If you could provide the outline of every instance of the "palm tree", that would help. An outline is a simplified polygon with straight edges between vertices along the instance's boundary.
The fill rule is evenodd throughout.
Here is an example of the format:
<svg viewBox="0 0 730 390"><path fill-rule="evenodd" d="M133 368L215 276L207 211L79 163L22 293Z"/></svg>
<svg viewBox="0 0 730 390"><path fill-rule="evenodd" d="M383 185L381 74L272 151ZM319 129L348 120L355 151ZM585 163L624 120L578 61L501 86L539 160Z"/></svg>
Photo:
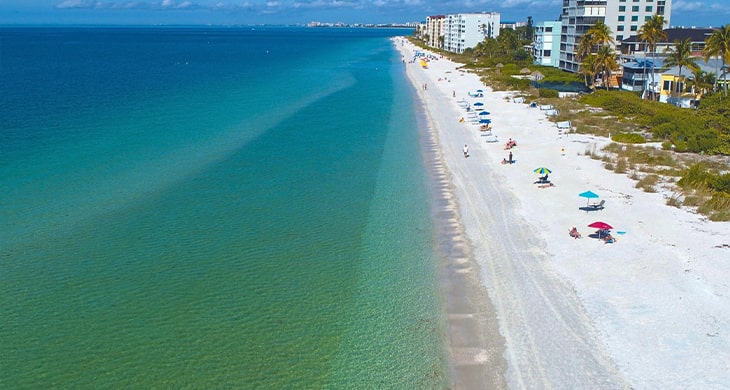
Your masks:
<svg viewBox="0 0 730 390"><path fill-rule="evenodd" d="M695 93L701 94L703 95L709 92L712 88L715 82L715 76L711 73L706 72L701 70L702 69L698 69L693 72L692 78L687 81L688 86L693 87Z"/></svg>
<svg viewBox="0 0 730 390"><path fill-rule="evenodd" d="M604 85L608 91L610 85L610 76L613 71L618 69L618 63L616 59L616 54L613 48L609 44L605 44L600 47L595 55L595 72L602 74Z"/></svg>
<svg viewBox="0 0 730 390"><path fill-rule="evenodd" d="M664 19L663 15L655 14L641 26L638 32L638 37L645 45L645 50L648 48L652 53L652 66L651 70L652 80L652 86L654 82L654 65L656 54L657 43L661 41L667 40L667 35L663 28L666 22ZM644 92L645 94L647 84L645 79L644 84ZM644 67L644 72L646 71L646 67Z"/></svg>
<svg viewBox="0 0 730 390"><path fill-rule="evenodd" d="M584 75L585 85L592 88L595 84L596 66L596 55L586 55L583 59L579 66L579 73ZM588 83L590 79L590 84Z"/></svg>
<svg viewBox="0 0 730 390"><path fill-rule="evenodd" d="M678 75L681 80L682 76L682 68L687 67L693 71L700 69L696 63L696 58L692 56L691 49L691 41L689 37L683 40L674 40L674 47L670 47L665 50L667 57L665 60L663 68L665 70L677 65L679 69ZM678 90L675 92L681 92L678 82L677 84Z"/></svg>
<svg viewBox="0 0 730 390"><path fill-rule="evenodd" d="M597 51L597 49L604 45L610 44L614 44L613 33L607 25L601 21L598 21L582 36L576 49L576 55L580 61L589 54Z"/></svg>
<svg viewBox="0 0 730 390"><path fill-rule="evenodd" d="M726 24L713 32L705 41L706 45L704 51L704 57L705 61L714 56L719 56L722 60L722 67L724 74L724 96L727 96L727 74L726 63L730 61L730 24Z"/></svg>

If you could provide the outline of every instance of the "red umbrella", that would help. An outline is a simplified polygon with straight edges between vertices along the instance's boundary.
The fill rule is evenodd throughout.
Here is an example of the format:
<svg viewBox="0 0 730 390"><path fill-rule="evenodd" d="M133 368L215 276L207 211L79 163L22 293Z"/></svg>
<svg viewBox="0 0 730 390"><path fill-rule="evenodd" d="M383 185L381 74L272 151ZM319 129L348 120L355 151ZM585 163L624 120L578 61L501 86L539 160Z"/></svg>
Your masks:
<svg viewBox="0 0 730 390"><path fill-rule="evenodd" d="M596 228L602 230L609 230L613 229L613 227L605 222L598 221L588 225L588 227L591 227Z"/></svg>

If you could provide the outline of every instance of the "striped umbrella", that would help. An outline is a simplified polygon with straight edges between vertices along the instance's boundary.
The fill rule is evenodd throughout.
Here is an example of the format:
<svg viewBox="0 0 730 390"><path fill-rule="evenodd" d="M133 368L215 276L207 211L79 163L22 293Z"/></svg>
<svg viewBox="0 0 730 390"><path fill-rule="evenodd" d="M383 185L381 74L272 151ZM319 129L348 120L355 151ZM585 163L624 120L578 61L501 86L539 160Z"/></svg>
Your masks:
<svg viewBox="0 0 730 390"><path fill-rule="evenodd" d="M533 172L542 175L552 173L552 172L549 168L543 167L539 167L535 169L534 168Z"/></svg>

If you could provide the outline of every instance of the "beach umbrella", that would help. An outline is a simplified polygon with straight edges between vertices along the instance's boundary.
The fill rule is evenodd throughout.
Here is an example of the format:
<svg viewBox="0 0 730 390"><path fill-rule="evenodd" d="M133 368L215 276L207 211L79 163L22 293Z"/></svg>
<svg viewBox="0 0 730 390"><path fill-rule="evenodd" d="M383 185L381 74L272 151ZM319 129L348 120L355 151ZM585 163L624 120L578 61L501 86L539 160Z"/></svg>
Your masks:
<svg viewBox="0 0 730 390"><path fill-rule="evenodd" d="M588 199L588 201L589 203L591 198L592 199L599 198L599 195L589 190L579 194L580 197L584 197Z"/></svg>
<svg viewBox="0 0 730 390"><path fill-rule="evenodd" d="M489 119L480 119L479 122L480 123L490 124L491 122L491 120Z"/></svg>
<svg viewBox="0 0 730 390"><path fill-rule="evenodd" d="M483 90L481 89L476 90L477 93L483 93Z"/></svg>
<svg viewBox="0 0 730 390"><path fill-rule="evenodd" d="M485 105L481 102L477 102L472 104L475 106L481 106Z"/></svg>
<svg viewBox="0 0 730 390"><path fill-rule="evenodd" d="M485 111L481 111L478 115L490 115L490 112Z"/></svg>
<svg viewBox="0 0 730 390"><path fill-rule="evenodd" d="M595 229L604 230L612 230L613 228L612 226L607 223L601 221L597 221L588 225L588 227L597 228Z"/></svg>
<svg viewBox="0 0 730 390"><path fill-rule="evenodd" d="M534 168L533 172L542 175L552 173L552 172L549 168L543 167L539 167L535 169Z"/></svg>

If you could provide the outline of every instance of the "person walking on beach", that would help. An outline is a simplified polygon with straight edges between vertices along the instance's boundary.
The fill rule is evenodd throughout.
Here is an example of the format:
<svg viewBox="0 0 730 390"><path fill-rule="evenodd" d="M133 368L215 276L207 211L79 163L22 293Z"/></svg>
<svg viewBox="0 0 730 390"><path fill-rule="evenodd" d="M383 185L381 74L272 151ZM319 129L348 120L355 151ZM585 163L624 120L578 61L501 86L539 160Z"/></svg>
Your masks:
<svg viewBox="0 0 730 390"><path fill-rule="evenodd" d="M463 148L464 157L467 158L469 154L468 153L468 146L465 144Z"/></svg>
<svg viewBox="0 0 730 390"><path fill-rule="evenodd" d="M508 159L509 164L512 164L513 162L513 154L510 150L509 154Z"/></svg>

